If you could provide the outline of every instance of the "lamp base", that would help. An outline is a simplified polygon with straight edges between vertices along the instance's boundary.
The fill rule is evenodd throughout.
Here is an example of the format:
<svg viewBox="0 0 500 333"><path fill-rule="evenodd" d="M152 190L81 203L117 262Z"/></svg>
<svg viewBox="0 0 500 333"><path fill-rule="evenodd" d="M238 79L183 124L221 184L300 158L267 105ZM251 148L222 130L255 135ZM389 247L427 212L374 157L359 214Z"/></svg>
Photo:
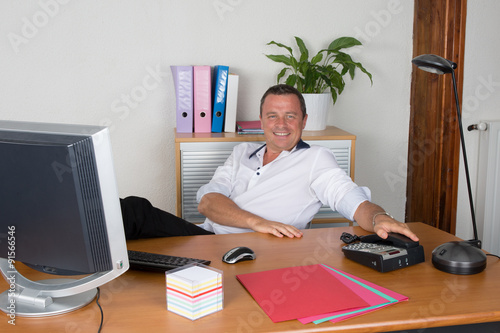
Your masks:
<svg viewBox="0 0 500 333"><path fill-rule="evenodd" d="M468 275L479 273L483 271L486 267L486 254L479 248L473 245L478 242L470 241L453 241L451 242L445 243L435 248L432 253L432 262L436 268L442 271L453 274Z"/></svg>

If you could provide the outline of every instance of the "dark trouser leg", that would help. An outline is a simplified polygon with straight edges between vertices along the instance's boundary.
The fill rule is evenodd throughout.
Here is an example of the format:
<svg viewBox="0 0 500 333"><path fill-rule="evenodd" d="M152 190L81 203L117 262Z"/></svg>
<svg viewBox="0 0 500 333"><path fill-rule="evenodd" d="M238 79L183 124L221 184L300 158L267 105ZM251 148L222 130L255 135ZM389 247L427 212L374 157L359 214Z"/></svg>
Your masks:
<svg viewBox="0 0 500 333"><path fill-rule="evenodd" d="M146 199L132 196L120 200L126 239L178 236L201 235L214 234L208 231L182 219L174 215L156 208Z"/></svg>

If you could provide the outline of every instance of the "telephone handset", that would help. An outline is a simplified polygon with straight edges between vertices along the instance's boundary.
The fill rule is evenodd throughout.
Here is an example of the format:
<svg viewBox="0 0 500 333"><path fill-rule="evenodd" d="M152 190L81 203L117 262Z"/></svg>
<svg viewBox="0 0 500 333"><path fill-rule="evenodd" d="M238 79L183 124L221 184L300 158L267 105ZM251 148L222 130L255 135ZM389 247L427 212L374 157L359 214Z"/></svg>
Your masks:
<svg viewBox="0 0 500 333"><path fill-rule="evenodd" d="M381 238L376 234L358 237L361 242L349 244L343 247L342 250L347 258L382 272L386 272L416 264L425 261L423 248L420 244L401 234L394 233L390 233L386 240Z"/></svg>
<svg viewBox="0 0 500 333"><path fill-rule="evenodd" d="M372 243L388 245L392 245L395 247L409 249L407 248L419 247L419 241L414 241L404 235L397 233L388 233L388 237L385 239L383 239L376 234L372 234L360 237L360 241L366 243Z"/></svg>

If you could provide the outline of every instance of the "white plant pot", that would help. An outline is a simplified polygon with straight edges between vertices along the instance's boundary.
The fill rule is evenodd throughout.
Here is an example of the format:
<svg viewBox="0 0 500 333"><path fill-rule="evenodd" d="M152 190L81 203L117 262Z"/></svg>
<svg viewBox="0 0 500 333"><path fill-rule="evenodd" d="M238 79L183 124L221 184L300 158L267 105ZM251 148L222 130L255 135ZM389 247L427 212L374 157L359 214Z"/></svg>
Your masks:
<svg viewBox="0 0 500 333"><path fill-rule="evenodd" d="M327 118L329 109L333 105L332 98L330 93L324 93L320 94L303 94L306 106L308 117L306 125L304 130L315 131L324 130L326 127Z"/></svg>

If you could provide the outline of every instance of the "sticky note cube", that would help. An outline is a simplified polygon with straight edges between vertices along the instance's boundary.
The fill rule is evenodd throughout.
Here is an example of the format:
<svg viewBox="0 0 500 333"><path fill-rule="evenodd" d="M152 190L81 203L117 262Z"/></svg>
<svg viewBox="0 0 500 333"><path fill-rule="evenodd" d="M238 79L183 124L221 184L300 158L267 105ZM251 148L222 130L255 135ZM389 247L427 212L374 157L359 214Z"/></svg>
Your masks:
<svg viewBox="0 0 500 333"><path fill-rule="evenodd" d="M167 309L170 311L190 319L194 320L218 311L222 310L223 306L223 297L222 272L201 264L191 264L178 269L166 272L166 289Z"/></svg>

